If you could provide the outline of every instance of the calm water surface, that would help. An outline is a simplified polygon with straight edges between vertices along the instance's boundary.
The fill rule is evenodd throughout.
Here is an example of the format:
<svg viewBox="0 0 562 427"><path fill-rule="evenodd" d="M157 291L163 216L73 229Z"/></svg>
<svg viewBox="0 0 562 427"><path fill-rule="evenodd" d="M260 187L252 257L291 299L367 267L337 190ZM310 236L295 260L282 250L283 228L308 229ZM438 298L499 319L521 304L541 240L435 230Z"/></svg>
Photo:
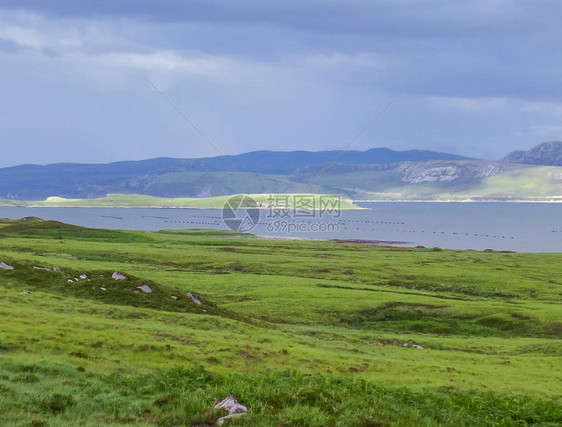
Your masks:
<svg viewBox="0 0 562 427"><path fill-rule="evenodd" d="M425 203L377 202L373 203L358 203L366 210L346 211L333 215L302 217L273 215L267 211L261 211L259 221L251 233L265 236L323 239L351 239L391 241L401 245L483 250L487 249L538 252L562 252L562 204L534 203ZM227 229L222 220L221 210L203 209L94 208L0 207L0 217L11 218L35 216L93 228L153 230L197 228Z"/></svg>

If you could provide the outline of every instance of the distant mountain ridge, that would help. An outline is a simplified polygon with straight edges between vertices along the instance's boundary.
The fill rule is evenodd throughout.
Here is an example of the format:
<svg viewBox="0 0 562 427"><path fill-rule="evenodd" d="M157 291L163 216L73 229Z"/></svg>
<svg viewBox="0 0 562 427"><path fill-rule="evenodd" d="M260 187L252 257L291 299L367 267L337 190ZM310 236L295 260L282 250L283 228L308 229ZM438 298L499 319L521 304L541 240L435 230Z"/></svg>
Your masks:
<svg viewBox="0 0 562 427"><path fill-rule="evenodd" d="M366 151L326 151L320 152L298 151L287 152L259 151L229 156L192 159L160 158L104 164L86 164L62 163L43 166L25 165L0 169L0 198L15 201L39 201L51 196L86 199L105 197L108 193L135 194L168 198L185 197L209 197L236 194L269 194L292 193L337 194L353 199L388 200L521 200L562 201L562 142L543 143L526 152L515 152L500 161L471 159L452 154L418 150L400 152L384 148L377 148Z"/></svg>
<svg viewBox="0 0 562 427"><path fill-rule="evenodd" d="M551 166L562 166L562 142L558 141L553 141L551 142L546 142L538 145L527 151L514 151L501 160L510 163L529 164Z"/></svg>
<svg viewBox="0 0 562 427"><path fill-rule="evenodd" d="M104 164L61 163L45 165L23 165L0 169L0 198L23 200L35 200L53 196L90 198L103 196L109 193L139 193L165 197L184 196L223 195L202 189L204 182L197 187L197 183L170 190L162 187L162 180L157 178L167 175L191 173L201 181L213 181L217 172L238 172L274 175L288 175L301 168L315 165L328 164L337 158L338 163L353 164L386 164L407 161L419 161L432 159L449 160L463 160L468 158L459 155L422 150L396 151L385 148L376 148L363 152L350 150L343 153L339 151L323 151L319 152L299 151L284 152L276 151L258 151L235 155L190 159L159 158L137 161L127 161ZM147 193L146 187L158 182L154 188ZM255 193L260 188L251 189L245 192ZM215 175L205 177L209 172Z"/></svg>
<svg viewBox="0 0 562 427"><path fill-rule="evenodd" d="M348 150L342 153L341 150L313 152L309 151L258 151L230 156L208 158L200 160L214 167L222 167L234 164L240 171L249 172L286 175L292 173L297 169L312 165L329 164L337 159L337 163L354 164L388 164L409 161L440 160L466 160L470 158L453 154L423 150L396 151L386 148L375 148L365 151Z"/></svg>

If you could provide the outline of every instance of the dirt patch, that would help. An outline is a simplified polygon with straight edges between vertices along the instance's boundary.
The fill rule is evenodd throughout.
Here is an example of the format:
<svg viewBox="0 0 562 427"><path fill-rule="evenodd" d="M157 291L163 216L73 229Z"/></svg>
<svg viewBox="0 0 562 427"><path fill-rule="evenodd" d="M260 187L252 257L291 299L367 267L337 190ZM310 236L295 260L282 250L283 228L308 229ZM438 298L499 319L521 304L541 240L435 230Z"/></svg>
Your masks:
<svg viewBox="0 0 562 427"><path fill-rule="evenodd" d="M526 316L519 313L510 313L512 317L522 320L531 320L531 318L530 316Z"/></svg>
<svg viewBox="0 0 562 427"><path fill-rule="evenodd" d="M554 322L552 323L551 323L545 327L545 331L547 334L560 335L562 334L562 323L560 322Z"/></svg>
<svg viewBox="0 0 562 427"><path fill-rule="evenodd" d="M412 307L416 307L432 309L440 309L448 307L447 305L437 305L422 303L417 303L397 302L388 302L384 304L384 308L389 308L403 306Z"/></svg>
<svg viewBox="0 0 562 427"><path fill-rule="evenodd" d="M376 245L380 246L395 245L404 245L409 244L412 242L402 241L394 241L374 240L352 239L333 239L332 241L336 243L348 243L368 245Z"/></svg>

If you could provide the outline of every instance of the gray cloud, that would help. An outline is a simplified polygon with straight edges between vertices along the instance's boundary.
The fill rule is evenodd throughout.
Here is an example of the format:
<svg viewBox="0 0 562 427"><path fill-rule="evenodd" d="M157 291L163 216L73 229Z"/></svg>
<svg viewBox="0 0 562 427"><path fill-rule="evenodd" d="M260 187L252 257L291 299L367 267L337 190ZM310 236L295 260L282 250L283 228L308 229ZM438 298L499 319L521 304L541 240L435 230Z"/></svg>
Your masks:
<svg viewBox="0 0 562 427"><path fill-rule="evenodd" d="M15 53L19 51L19 47L17 43L12 40L0 38L0 52L2 52Z"/></svg>
<svg viewBox="0 0 562 427"><path fill-rule="evenodd" d="M106 17L135 17L155 21L178 22L216 22L275 25L307 31L319 31L379 34L386 37L390 35L417 36L421 34L439 36L443 33L473 35L475 31L483 31L489 34L498 33L507 29L527 32L544 28L534 26L533 23L544 24L550 22L554 28L556 23L550 18L560 13L557 1L543 1L539 3L532 3L521 0L506 1L474 0L460 3L437 0L374 1L366 0L332 1L318 0L299 1L295 0L276 0L263 3L250 0L220 0L216 1L196 0L165 0L156 2L151 0L84 0L80 1L66 0L18 0L14 1L0 1L0 7L5 9L38 11L57 16L95 18Z"/></svg>
<svg viewBox="0 0 562 427"><path fill-rule="evenodd" d="M3 165L26 162L78 161L86 155L92 162L160 156L214 155L146 85L141 75L145 73L229 153L260 149L336 149L342 147L419 72L422 76L403 98L354 145L359 150L381 145L397 149L423 148L447 150L473 156L500 157L510 150L526 148L545 139L562 139L562 117L558 113L562 105L562 59L558 51L562 33L558 2L492 1L318 1L179 1L117 0L109 1L33 0L0 1L0 53L4 74L0 89L5 95L1 103L0 140L13 143Z"/></svg>

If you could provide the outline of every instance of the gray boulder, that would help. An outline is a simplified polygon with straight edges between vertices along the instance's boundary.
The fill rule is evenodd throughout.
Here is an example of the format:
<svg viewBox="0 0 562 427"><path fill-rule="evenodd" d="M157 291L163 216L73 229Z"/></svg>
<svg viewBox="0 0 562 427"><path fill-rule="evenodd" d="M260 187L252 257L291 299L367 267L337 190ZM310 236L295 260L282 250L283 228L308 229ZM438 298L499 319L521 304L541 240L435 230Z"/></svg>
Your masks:
<svg viewBox="0 0 562 427"><path fill-rule="evenodd" d="M228 412L228 415L223 417L219 418L216 423L217 426L223 425L225 421L242 415L249 410L247 407L241 404L236 400L235 395L231 395L215 405L215 409L222 409Z"/></svg>
<svg viewBox="0 0 562 427"><path fill-rule="evenodd" d="M127 277L124 275L118 272L114 272L112 275L112 279L115 280L120 281L127 280Z"/></svg>
<svg viewBox="0 0 562 427"><path fill-rule="evenodd" d="M202 304L201 301L194 296L189 292L185 295L192 300L195 304L200 305Z"/></svg>
<svg viewBox="0 0 562 427"><path fill-rule="evenodd" d="M14 267L10 265L5 263L6 262L0 262L0 268L2 269L9 270L13 270L14 268Z"/></svg>
<svg viewBox="0 0 562 427"><path fill-rule="evenodd" d="M143 284L137 287L137 289L138 289L144 293L152 293L152 289L147 284Z"/></svg>

